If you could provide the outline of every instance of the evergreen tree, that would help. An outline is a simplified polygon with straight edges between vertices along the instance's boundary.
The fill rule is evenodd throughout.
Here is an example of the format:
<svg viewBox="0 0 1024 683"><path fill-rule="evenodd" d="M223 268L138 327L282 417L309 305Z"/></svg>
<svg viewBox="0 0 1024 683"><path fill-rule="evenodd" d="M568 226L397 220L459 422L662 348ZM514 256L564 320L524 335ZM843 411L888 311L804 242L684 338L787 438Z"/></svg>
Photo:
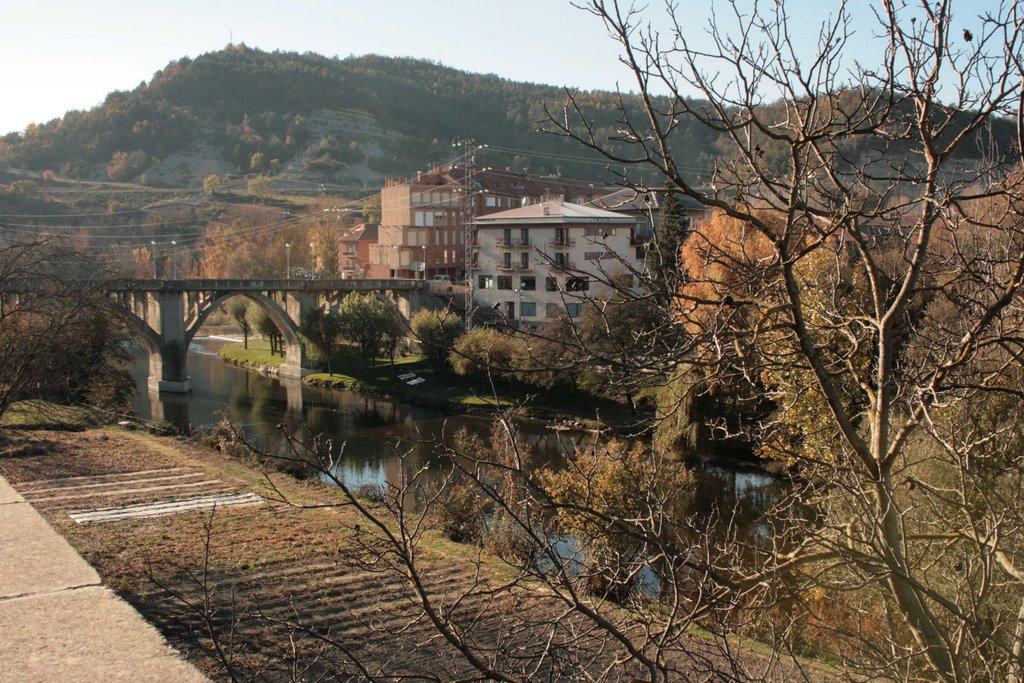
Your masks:
<svg viewBox="0 0 1024 683"><path fill-rule="evenodd" d="M675 192L667 191L661 210L660 218L654 232L654 236L647 255L647 262L653 289L656 295L665 302L675 290L679 280L679 252L688 232L690 222Z"/></svg>

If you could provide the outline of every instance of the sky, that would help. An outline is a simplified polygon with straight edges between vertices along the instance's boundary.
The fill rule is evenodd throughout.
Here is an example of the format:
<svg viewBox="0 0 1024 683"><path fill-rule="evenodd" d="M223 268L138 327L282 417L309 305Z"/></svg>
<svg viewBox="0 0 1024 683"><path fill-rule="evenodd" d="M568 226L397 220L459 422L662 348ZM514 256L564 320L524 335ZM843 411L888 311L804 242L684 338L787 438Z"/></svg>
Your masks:
<svg viewBox="0 0 1024 683"><path fill-rule="evenodd" d="M70 109L88 109L100 103L110 91L132 89L172 61L221 49L232 41L268 51L313 52L328 56L375 54L424 58L470 72L493 73L508 79L588 89L636 90L630 75L619 63L620 47L611 40L599 19L563 0L253 0L46 0L11 0L5 4L0 32L0 135L59 117ZM800 26L814 27L816 19L833 10L834 0L789 0L787 8ZM678 0L678 14L699 41L712 0ZM870 27L861 26L857 40L866 55L870 49ZM650 17L657 23L662 15L662 0L647 0ZM965 11L975 14L996 0L974 0ZM798 31L798 37L812 50L816 30ZM851 5L867 9L867 0L852 0Z"/></svg>
<svg viewBox="0 0 1024 683"><path fill-rule="evenodd" d="M63 115L69 109L87 109L101 102L110 91L132 89L172 61L220 49L232 41L260 49L319 53L328 56L375 54L424 58L467 71L497 74L510 79L574 86L586 89L609 89L628 75L617 68L617 49L596 18L572 6L565 0L464 1L348 0L292 0L286 3L267 0L177 0L156 3L151 0L13 0L5 7L0 29L0 134Z"/></svg>

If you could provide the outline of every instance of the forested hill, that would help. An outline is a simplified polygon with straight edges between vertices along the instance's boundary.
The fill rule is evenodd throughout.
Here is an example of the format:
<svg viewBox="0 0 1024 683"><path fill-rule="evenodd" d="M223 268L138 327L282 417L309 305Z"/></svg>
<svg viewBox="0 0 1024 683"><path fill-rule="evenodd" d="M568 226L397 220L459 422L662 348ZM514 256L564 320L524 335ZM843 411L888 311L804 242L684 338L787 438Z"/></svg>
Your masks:
<svg viewBox="0 0 1024 683"><path fill-rule="evenodd" d="M328 185L368 190L379 186L384 176L407 176L453 157L452 140L468 136L491 147L477 159L480 163L543 174L558 173L584 179L601 179L605 164L574 142L536 132L547 102L557 116L566 97L562 88L509 81L496 76L468 73L421 60L369 56L338 59L307 53L268 53L238 45L190 59L175 61L133 91L112 93L94 110L73 113L0 139L0 168L48 171L70 178L132 180L156 186L197 188L208 175L270 174L278 187ZM671 142L676 163L695 183L707 178L716 156L715 135L685 120L676 128ZM616 93L588 92L577 95L598 138L615 139L620 129ZM987 139L962 145L965 174L974 166L971 157L993 147ZM1008 149L1013 127L1007 120L991 131L996 148ZM913 141L907 141L873 156L866 150L847 150L851 159L888 157ZM760 140L767 159L785 169L789 160L776 156L772 140ZM639 102L626 96L626 107L637 107ZM777 112L780 121L787 117L784 107Z"/></svg>
<svg viewBox="0 0 1024 683"><path fill-rule="evenodd" d="M345 185L377 183L384 175L405 176L452 157L452 139L468 136L499 150L488 152L482 163L585 178L599 178L604 166L574 143L535 132L546 101L558 111L566 95L561 88L508 81L497 76L467 73L425 61L371 56L336 59L313 54L267 53L241 45L172 63L132 91L111 93L95 110L77 112L5 137L0 145L0 164L37 171L52 170L62 176L124 180L139 178L154 184L197 186L205 175L256 172ZM610 92L582 93L599 129L614 134L616 96ZM683 152L695 167L710 163L712 138L688 136Z"/></svg>

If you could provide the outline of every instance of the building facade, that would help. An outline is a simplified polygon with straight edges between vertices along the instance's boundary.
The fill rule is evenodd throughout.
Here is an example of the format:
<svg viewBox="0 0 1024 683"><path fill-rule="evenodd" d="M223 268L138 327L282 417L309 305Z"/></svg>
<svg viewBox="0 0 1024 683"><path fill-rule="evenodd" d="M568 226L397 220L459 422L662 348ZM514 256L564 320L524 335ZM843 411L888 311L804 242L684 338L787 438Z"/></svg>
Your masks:
<svg viewBox="0 0 1024 683"><path fill-rule="evenodd" d="M536 177L501 169L449 165L436 167L409 180L387 179L381 193L381 220L377 245L371 247L366 277L429 277L446 274L454 280L465 277L466 219L471 216L479 217L557 197L571 203L583 203L609 193L612 189L586 182L558 177Z"/></svg>
<svg viewBox="0 0 1024 683"><path fill-rule="evenodd" d="M372 245L376 245L378 240L378 224L370 224L362 223L352 229L338 240L338 260L340 276L343 279L364 278L370 259L370 250Z"/></svg>
<svg viewBox="0 0 1024 683"><path fill-rule="evenodd" d="M477 239L472 283L475 308L490 310L510 325L535 327L564 316L578 317L588 300L610 297L613 291L607 282L631 277L631 271L643 271L644 251L637 233L637 217L555 199L478 217L475 222Z"/></svg>

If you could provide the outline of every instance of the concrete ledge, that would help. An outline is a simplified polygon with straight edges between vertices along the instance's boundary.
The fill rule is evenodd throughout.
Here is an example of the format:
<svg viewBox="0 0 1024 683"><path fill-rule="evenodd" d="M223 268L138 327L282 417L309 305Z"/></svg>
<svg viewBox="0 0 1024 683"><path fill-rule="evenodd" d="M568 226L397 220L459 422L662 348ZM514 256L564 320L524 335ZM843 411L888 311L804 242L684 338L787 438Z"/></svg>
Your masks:
<svg viewBox="0 0 1024 683"><path fill-rule="evenodd" d="M184 394L192 391L192 382L190 378L182 380L171 381L167 380L157 380L150 376L148 383L150 389L164 393L171 393Z"/></svg>
<svg viewBox="0 0 1024 683"><path fill-rule="evenodd" d="M305 376L311 373L311 370L286 364L278 365L277 376L279 377L291 379L301 379Z"/></svg>
<svg viewBox="0 0 1024 683"><path fill-rule="evenodd" d="M209 680L165 644L159 633L132 608L106 588L95 586L75 590L0 601L0 670L5 681L45 682L92 681L107 683L149 681L201 682Z"/></svg>
<svg viewBox="0 0 1024 683"><path fill-rule="evenodd" d="M22 496L15 491L1 476L0 478L0 505L11 503L20 503L25 502Z"/></svg>
<svg viewBox="0 0 1024 683"><path fill-rule="evenodd" d="M129 605L100 584L98 573L0 476L0 590L0 679L6 683L41 683L73 681L108 683L152 681L201 682L209 680L168 646L160 634Z"/></svg>
<svg viewBox="0 0 1024 683"><path fill-rule="evenodd" d="M100 578L93 568L81 558L65 539L56 533L28 503L4 505L0 525L0 598L4 598L57 591L64 589L99 584Z"/></svg>

